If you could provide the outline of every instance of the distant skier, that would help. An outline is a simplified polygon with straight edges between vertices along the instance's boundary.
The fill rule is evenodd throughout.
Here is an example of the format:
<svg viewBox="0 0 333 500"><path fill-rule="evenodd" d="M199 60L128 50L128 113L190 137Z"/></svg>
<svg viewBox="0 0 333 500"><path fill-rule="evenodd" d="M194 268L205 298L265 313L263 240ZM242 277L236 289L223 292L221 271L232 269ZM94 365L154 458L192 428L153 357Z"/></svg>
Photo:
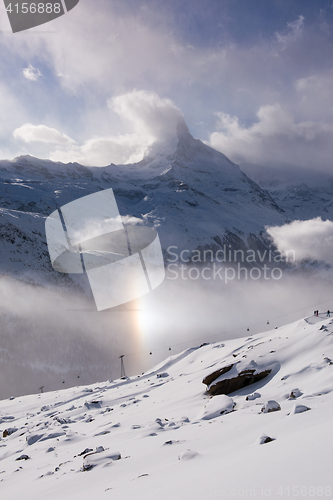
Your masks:
<svg viewBox="0 0 333 500"><path fill-rule="evenodd" d="M327 313L327 317L330 317L330 310L328 310Z"/></svg>
<svg viewBox="0 0 333 500"><path fill-rule="evenodd" d="M318 309L316 312L316 316L318 317L319 311Z"/></svg>

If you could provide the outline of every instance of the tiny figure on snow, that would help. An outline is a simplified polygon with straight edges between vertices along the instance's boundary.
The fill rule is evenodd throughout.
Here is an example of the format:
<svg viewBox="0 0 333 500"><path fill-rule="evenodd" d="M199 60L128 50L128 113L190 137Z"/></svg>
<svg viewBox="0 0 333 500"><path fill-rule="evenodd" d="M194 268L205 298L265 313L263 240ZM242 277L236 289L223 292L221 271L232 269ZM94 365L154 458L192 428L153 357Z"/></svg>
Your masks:
<svg viewBox="0 0 333 500"><path fill-rule="evenodd" d="M328 310L327 313L327 317L330 317L330 310Z"/></svg>
<svg viewBox="0 0 333 500"><path fill-rule="evenodd" d="M316 312L316 316L318 317L319 311L318 309Z"/></svg>

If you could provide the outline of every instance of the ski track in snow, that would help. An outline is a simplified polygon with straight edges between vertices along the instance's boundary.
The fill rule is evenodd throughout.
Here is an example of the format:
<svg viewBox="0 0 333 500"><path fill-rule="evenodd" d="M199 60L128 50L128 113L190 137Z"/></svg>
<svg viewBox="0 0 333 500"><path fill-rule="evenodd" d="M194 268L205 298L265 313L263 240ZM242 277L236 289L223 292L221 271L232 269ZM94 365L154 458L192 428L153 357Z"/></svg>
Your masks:
<svg viewBox="0 0 333 500"><path fill-rule="evenodd" d="M172 357L141 376L47 393L0 401L0 498L6 500L48 498L52 500L80 498L155 499L210 499L256 497L284 498L302 491L304 497L331 496L331 452L333 397L333 321L324 317L311 317L274 330L249 337L191 349ZM252 360L260 367L276 366L267 378L231 394L210 397L202 380L211 373L231 363L246 367Z"/></svg>

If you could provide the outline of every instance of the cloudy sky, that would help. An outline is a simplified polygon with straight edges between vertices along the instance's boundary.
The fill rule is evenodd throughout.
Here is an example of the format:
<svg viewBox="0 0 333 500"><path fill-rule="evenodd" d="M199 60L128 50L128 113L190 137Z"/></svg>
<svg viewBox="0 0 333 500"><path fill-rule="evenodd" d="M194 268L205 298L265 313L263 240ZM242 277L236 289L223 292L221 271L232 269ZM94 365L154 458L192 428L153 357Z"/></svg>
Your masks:
<svg viewBox="0 0 333 500"><path fill-rule="evenodd" d="M81 0L71 12L47 24L24 32L12 34L2 1L0 8L0 158L11 158L23 154L64 161L77 161L89 165L104 165L139 160L150 143L168 136L179 116L183 115L192 134L222 151L234 161L269 165L275 162L283 162L326 170L331 170L333 151L333 2L328 0L95 0Z"/></svg>

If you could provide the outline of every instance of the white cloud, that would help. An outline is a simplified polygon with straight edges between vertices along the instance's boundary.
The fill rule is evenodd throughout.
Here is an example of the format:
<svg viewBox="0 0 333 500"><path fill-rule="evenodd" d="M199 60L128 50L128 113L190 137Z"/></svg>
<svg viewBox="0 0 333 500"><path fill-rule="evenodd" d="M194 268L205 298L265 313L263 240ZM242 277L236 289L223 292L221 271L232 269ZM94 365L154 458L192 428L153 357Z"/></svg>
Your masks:
<svg viewBox="0 0 333 500"><path fill-rule="evenodd" d="M64 134L53 128L48 127L44 125L38 125L36 126L30 123L26 123L20 127L15 129L13 133L14 138L22 140L27 143L38 141L36 142L50 143L67 144L75 142L71 138Z"/></svg>
<svg viewBox="0 0 333 500"><path fill-rule="evenodd" d="M154 142L160 140L167 140L175 135L177 122L184 117L181 112L170 99L162 98L155 93L143 90L135 90L108 100L108 107L119 115L121 119L126 121L133 129L132 133L107 136L94 137L88 140L81 146L73 145L67 149L58 149L51 152L50 158L55 161L61 161L65 162L76 161L86 165L103 166L113 163L119 164L136 162L142 159L147 148Z"/></svg>
<svg viewBox="0 0 333 500"><path fill-rule="evenodd" d="M217 113L218 119L218 127L221 131L212 133L208 144L221 151L235 161L247 161L255 163L270 162L277 160L309 167L330 166L333 152L333 123L324 123L320 121L304 121L296 123L293 115L279 104L261 106L257 114L258 121L248 127L242 126L238 118L224 113Z"/></svg>
<svg viewBox="0 0 333 500"><path fill-rule="evenodd" d="M104 89L116 88L120 83L120 88L129 88L128 84L139 86L152 79L165 83L170 79L170 70L178 82L187 74L189 68L175 60L172 46L181 45L164 22L160 21L156 26L144 16L134 16L132 10L124 4L118 9L113 9L111 3L106 1L97 9L87 2L83 2L76 10L75 15L64 16L52 23L59 36L52 36L39 33L36 28L34 37L24 37L11 43L10 50L22 54L26 57L38 57L42 63L51 66L55 75L62 75L61 80L63 86L74 91L84 83L96 85ZM185 46L180 59L192 51ZM191 65L196 59L194 53L191 58ZM8 46L9 41L2 42Z"/></svg>
<svg viewBox="0 0 333 500"><path fill-rule="evenodd" d="M24 78L31 81L37 81L42 75L42 73L38 70L40 69L34 68L30 63L28 67L23 69L22 72Z"/></svg>
<svg viewBox="0 0 333 500"><path fill-rule="evenodd" d="M284 33L277 32L276 35L277 41L284 46L284 47L290 43L295 41L302 37L303 33L304 23L304 18L301 14L295 21L289 22L287 24L287 29Z"/></svg>
<svg viewBox="0 0 333 500"><path fill-rule="evenodd" d="M154 92L142 90L135 91L118 96L108 101L108 105L124 119L129 121L132 125L135 131L150 140L163 140L170 136L174 135L178 121L184 117L181 112L170 99L161 98Z"/></svg>
<svg viewBox="0 0 333 500"><path fill-rule="evenodd" d="M111 163L119 164L136 162L141 160L144 154L146 147L142 142L142 138L136 134L124 134L126 135L99 137L95 137L86 141L82 146L74 145L66 149L56 149L50 152L50 159L54 161L60 161L65 163L70 162L77 162L84 165L93 166L105 166Z"/></svg>
<svg viewBox="0 0 333 500"><path fill-rule="evenodd" d="M328 70L317 73L312 73L305 77L300 78L296 80L295 87L297 91L297 96L301 101L303 111L305 111L307 115L312 117L312 119L321 119L332 120L333 102L333 71L331 68Z"/></svg>
<svg viewBox="0 0 333 500"><path fill-rule="evenodd" d="M285 225L265 228L280 252L284 253L293 251L297 262L308 258L333 264L333 222L329 220L323 220L319 217L314 219L303 221L297 220ZM288 254L291 258L292 253Z"/></svg>
<svg viewBox="0 0 333 500"><path fill-rule="evenodd" d="M29 118L22 122L42 123L42 105L31 106L33 99L43 102L49 120L54 118L55 127L66 129L71 137L75 134L81 138L81 143L88 138L84 155L96 148L92 158L98 158L98 141L103 140L104 157L112 154L126 162L126 146L115 141L117 120L111 121L105 105L106 98L122 93L126 96L134 88L153 89L157 94L170 96L181 105L190 127L196 137L207 137L207 130L212 131L214 111L221 110L219 124L227 120L234 126L234 135L231 129L225 130L228 140L224 141L223 134L215 137L217 147L237 161L267 161L269 149L277 159L291 161L302 165L305 161L329 166L332 152L329 122L332 121L328 80L326 96L314 86L314 80L305 80L316 74L321 75L330 65L332 48L329 42L307 17L307 30L302 16L286 24L285 29L262 38L258 36L247 43L238 42L225 34L219 43L201 43L201 37L192 37L188 27L184 32L176 29L172 19L174 12L171 7L168 18L160 6L136 5L134 10L125 2L111 2L100 0L98 9L90 2L80 2L73 15L63 16L51 23L56 33L43 33L43 27L34 29L34 36L28 36L29 32L15 37L1 37L0 46L18 75L22 72L21 60L31 61L47 75L51 85L36 88L41 94L32 93L36 85L25 86L20 74L21 86L18 91L21 105L29 111ZM130 119L131 129L122 128L121 133L130 137L132 131L151 140L165 135L165 127L158 118L159 110L155 107L150 114L148 96L145 103L148 122L143 118L140 123L142 96L137 104L134 96L110 99L111 109L119 108ZM281 109L292 117L294 125L304 124L303 136L293 133L290 140L285 133L253 129L249 124L254 122L256 111L263 112L263 123L268 126L269 114L275 119L278 113L273 114L275 103L279 103ZM24 70L34 79L39 70L30 65ZM68 113L79 115L77 122L67 119ZM12 132L4 118L2 126ZM245 146L251 155L243 154ZM174 115L170 108L171 122Z"/></svg>
<svg viewBox="0 0 333 500"><path fill-rule="evenodd" d="M0 106L2 119L0 121L0 137L5 136L7 132L11 135L12 130L27 119L27 115L26 111L22 105L20 101L20 97L16 91L12 88L11 88L0 81Z"/></svg>

